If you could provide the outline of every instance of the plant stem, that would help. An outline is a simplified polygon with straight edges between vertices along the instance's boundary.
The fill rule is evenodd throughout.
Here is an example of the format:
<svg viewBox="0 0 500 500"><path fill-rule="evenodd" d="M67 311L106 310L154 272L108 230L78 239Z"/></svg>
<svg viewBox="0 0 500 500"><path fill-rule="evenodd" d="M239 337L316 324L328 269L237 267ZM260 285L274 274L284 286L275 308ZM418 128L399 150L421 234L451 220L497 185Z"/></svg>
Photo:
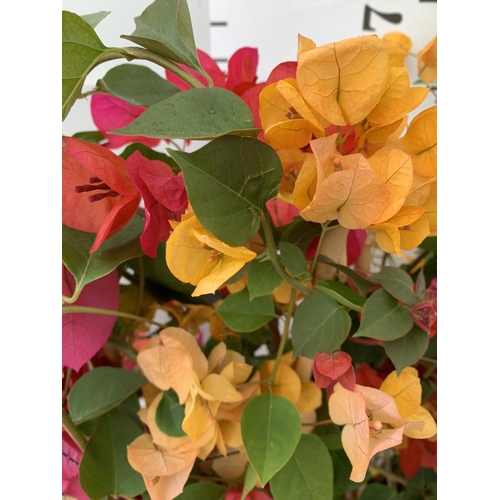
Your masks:
<svg viewBox="0 0 500 500"><path fill-rule="evenodd" d="M127 47L123 49L123 55L128 58L146 60L154 63L166 69L183 80L185 82L192 88L206 88L196 78L176 64L169 60L144 48L136 47Z"/></svg>
<svg viewBox="0 0 500 500"><path fill-rule="evenodd" d="M82 99L92 95L98 93L98 91L94 89L95 90L91 90L84 93L81 93L78 98L78 99Z"/></svg>
<svg viewBox="0 0 500 500"><path fill-rule="evenodd" d="M319 258L321 245L323 241L325 234L330 230L338 226L338 223L334 224L333 226L329 226L330 222L326 222L326 223L321 225L321 232L318 243L317 249L312 263L311 268L310 274L314 277L314 273L318 258Z"/></svg>
<svg viewBox="0 0 500 500"><path fill-rule="evenodd" d="M319 421L310 423L302 423L303 426L319 426L324 425L333 424L332 420L321 420L323 421Z"/></svg>
<svg viewBox="0 0 500 500"><path fill-rule="evenodd" d="M311 290L301 282L288 275L279 260L275 245L267 209L262 212L261 219L265 238L267 254L274 267L280 276L292 286L293 288L307 296L311 293Z"/></svg>
<svg viewBox="0 0 500 500"><path fill-rule="evenodd" d="M318 258L322 242L326 233L325 228L325 227L322 223L321 228L321 233L319 238L317 247L313 261L311 265L311 268L310 273L313 278L313 284L314 282L314 273Z"/></svg>
<svg viewBox="0 0 500 500"><path fill-rule="evenodd" d="M71 378L71 377L73 370L72 368L68 368L66 375L62 399L62 405L64 405L69 391L69 385Z"/></svg>
<svg viewBox="0 0 500 500"><path fill-rule="evenodd" d="M291 293L289 304L285 319L285 323L283 332L279 346L273 369L268 383L269 390L272 394L272 389L274 382L284 350L288 336L289 328L293 311L297 291L294 288Z"/></svg>
<svg viewBox="0 0 500 500"><path fill-rule="evenodd" d="M237 484L242 484L243 482L242 480L234 479L226 479L218 477L213 476L193 475L189 475L190 479L205 480L209 481L227 483L229 482Z"/></svg>
<svg viewBox="0 0 500 500"><path fill-rule="evenodd" d="M437 360L432 358L425 357L421 357L420 360L426 362L434 364L437 364Z"/></svg>
<svg viewBox="0 0 500 500"><path fill-rule="evenodd" d="M87 313L108 315L132 319L139 321L144 321L159 327L163 329L165 325L150 319L119 311L115 311L106 309L83 306L71 305L73 306L62 306L62 314L69 313Z"/></svg>
<svg viewBox="0 0 500 500"><path fill-rule="evenodd" d="M235 386L238 389L240 389L247 386L258 385L266 384L268 383L270 379L261 379L261 380L243 383Z"/></svg>
<svg viewBox="0 0 500 500"><path fill-rule="evenodd" d="M137 357L137 352L133 347L129 345L124 342L118 341L120 340L110 338L106 343L106 345L108 345L121 352L126 355L133 360L136 361Z"/></svg>
<svg viewBox="0 0 500 500"><path fill-rule="evenodd" d="M78 446L82 452L84 452L87 442L84 436L81 432L76 426L71 419L66 411L62 407L62 426Z"/></svg>
<svg viewBox="0 0 500 500"><path fill-rule="evenodd" d="M376 472L383 476L387 479L391 481L396 482L404 486L408 485L407 484L407 480L389 471L380 468L376 468Z"/></svg>

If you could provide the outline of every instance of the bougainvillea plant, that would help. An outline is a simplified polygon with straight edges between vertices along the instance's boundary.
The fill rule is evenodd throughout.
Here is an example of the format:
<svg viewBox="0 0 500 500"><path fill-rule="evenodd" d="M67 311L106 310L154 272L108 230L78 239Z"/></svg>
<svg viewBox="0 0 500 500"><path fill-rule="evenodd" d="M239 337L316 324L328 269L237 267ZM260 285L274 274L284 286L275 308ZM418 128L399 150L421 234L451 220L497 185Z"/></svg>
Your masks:
<svg viewBox="0 0 500 500"><path fill-rule="evenodd" d="M299 34L297 60L280 63L265 80L258 75L257 49L242 47L230 59L227 73L195 45L186 0L155 0L135 21L136 31L123 37L136 45L106 48L94 29L105 13L83 16L63 11L63 120L77 99L88 97L96 129L62 137L63 191L63 351L62 424L63 499L237 500L436 499L437 282L436 277L437 105L421 109L425 97L436 88L436 39L417 54L420 79L412 85L405 64L412 41L402 33L362 36L320 45ZM81 93L87 75L96 65L120 58L125 61L109 70L90 92ZM158 72L137 64L137 60L156 63Z"/></svg>

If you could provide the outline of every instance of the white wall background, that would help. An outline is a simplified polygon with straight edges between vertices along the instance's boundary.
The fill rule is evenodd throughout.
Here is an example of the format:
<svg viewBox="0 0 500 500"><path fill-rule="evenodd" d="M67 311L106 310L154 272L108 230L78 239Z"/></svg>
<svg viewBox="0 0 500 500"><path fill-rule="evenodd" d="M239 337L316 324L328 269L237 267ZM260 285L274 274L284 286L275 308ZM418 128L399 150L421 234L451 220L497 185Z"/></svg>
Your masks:
<svg viewBox="0 0 500 500"><path fill-rule="evenodd" d="M312 39L319 45L351 37L375 33L381 36L390 31L402 31L412 39L414 45L410 53L415 54L436 35L436 1L408 0L305 0L188 0L196 42L197 46L221 62L220 66L225 69L225 62L236 49L245 46L256 47L259 51L258 81L265 81L273 68L282 61L296 60L297 33ZM120 38L120 34L131 34L135 28L134 17L138 17L153 0L62 0L62 8L82 15L104 10L112 13L95 28L104 45L121 47L131 45L129 41ZM68 135L87 130L95 130L90 113L89 101L78 99L63 124L63 134ZM123 64L124 60L116 60L98 66L87 77L84 91L91 90L96 82L113 66ZM363 29L366 8L374 10L382 14L400 14L400 22L393 23L372 12L369 24L375 31ZM411 83L417 79L416 57L409 57L407 62ZM421 106L419 110L434 104L434 98L431 94ZM163 69L147 62L139 62L164 75Z"/></svg>

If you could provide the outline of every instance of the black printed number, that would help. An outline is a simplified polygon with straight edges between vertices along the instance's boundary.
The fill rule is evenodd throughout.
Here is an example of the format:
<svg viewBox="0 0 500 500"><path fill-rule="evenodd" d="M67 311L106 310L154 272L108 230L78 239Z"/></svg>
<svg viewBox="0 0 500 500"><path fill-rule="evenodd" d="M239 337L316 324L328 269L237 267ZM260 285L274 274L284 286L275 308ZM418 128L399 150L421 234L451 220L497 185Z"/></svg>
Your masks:
<svg viewBox="0 0 500 500"><path fill-rule="evenodd" d="M371 14L373 13L379 16L387 21L396 24L400 24L403 18L402 14L398 13L385 13L377 11L366 4L365 7L363 25L363 30L372 31L376 30L371 25Z"/></svg>

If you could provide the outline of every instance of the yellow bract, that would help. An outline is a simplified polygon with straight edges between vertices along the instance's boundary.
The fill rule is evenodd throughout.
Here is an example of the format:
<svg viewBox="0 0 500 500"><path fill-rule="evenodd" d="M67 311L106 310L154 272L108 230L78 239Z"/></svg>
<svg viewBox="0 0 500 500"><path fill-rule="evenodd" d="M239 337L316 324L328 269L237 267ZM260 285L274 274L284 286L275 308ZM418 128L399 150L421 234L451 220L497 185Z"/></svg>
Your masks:
<svg viewBox="0 0 500 500"><path fill-rule="evenodd" d="M415 117L410 124L404 137L397 141L393 146L411 155L413 166L415 172L428 178L434 178L437 174L437 105L424 110Z"/></svg>
<svg viewBox="0 0 500 500"><path fill-rule="evenodd" d="M245 264L254 258L256 254L245 247L232 247L221 241L203 227L197 218L193 216L184 220L177 225L167 242L166 249L166 259L167 265L174 276L181 281L193 284L197 287L191 296L197 296L215 292L222 284L241 269Z"/></svg>
<svg viewBox="0 0 500 500"><path fill-rule="evenodd" d="M386 252L390 253L394 253L401 257L403 256L401 250L410 250L417 247L430 233L428 219L423 215L425 210L423 207L413 206L404 206L391 218L384 222L372 225L367 229L377 229L376 241L380 248Z"/></svg>
<svg viewBox="0 0 500 500"><path fill-rule="evenodd" d="M420 421L425 423L421 430L413 430L404 433L410 437L420 439L426 439L436 435L436 424L433 418L427 410L420 405L421 401L422 390L417 370L412 367L407 367L398 375L395 370L389 374L380 387L381 391L394 397L396 405L402 417L409 421Z"/></svg>
<svg viewBox="0 0 500 500"><path fill-rule="evenodd" d="M410 157L402 151L395 149L381 151L368 158L368 161L370 166L384 182L389 191L390 199L387 207L376 222L383 222L395 215L403 205L406 197L411 189L413 178L413 169Z"/></svg>
<svg viewBox="0 0 500 500"><path fill-rule="evenodd" d="M369 157L387 145L398 139L405 128L407 123L407 116L388 125L376 126L368 128L368 130L360 135L358 142L358 148L363 148L367 157Z"/></svg>
<svg viewBox="0 0 500 500"><path fill-rule="evenodd" d="M293 196L295 183L302 168L308 157L312 157L312 153L305 153L298 149L279 149L277 153L281 161L283 172L283 178L281 182L279 196L282 200L291 204L294 204Z"/></svg>
<svg viewBox="0 0 500 500"><path fill-rule="evenodd" d="M180 404L186 404L182 428L187 435L179 437L169 436L160 429L156 421L156 414L164 392L158 392L147 408L139 412L140 419L149 427L150 435L142 435L128 446L128 458L133 468L142 474L152 500L170 500L181 493L196 458L206 459L216 445L219 453L226 456L228 447L242 447L240 424L243 408L249 398L260 393L260 373L256 372L250 381L246 383L253 370L252 366L246 364L244 356L227 348L222 342L215 346L207 359L193 336L183 329L170 327L162 330L158 336L152 339L139 351L137 361L143 372L154 385L163 390L173 389L177 393Z"/></svg>
<svg viewBox="0 0 500 500"><path fill-rule="evenodd" d="M311 141L311 148L314 155L316 176L314 177L311 166L304 164L297 180L297 199L301 201L301 206L312 195L312 201L301 210L301 215L304 219L321 223L338 219L340 225L349 229L363 229L377 220L388 207L390 200L389 190L382 179L374 172L366 158L360 154L341 156L336 149L336 133L335 135ZM315 190L312 184L315 179L316 185Z"/></svg>
<svg viewBox="0 0 500 500"><path fill-rule="evenodd" d="M429 412L420 405L422 390L417 371L411 367L407 367L397 376L396 371L392 372L381 385L380 390L357 385L352 393L337 383L329 400L329 416L336 425L344 425L341 437L343 447L353 467L350 478L354 483L363 481L371 458L379 452L402 443L403 435L419 439L426 439L436 435L436 424Z"/></svg>
<svg viewBox="0 0 500 500"><path fill-rule="evenodd" d="M137 362L150 382L162 390L167 390L171 388L178 394L180 403L184 404L191 388L191 372L194 370L199 378L205 378L208 368L208 363L193 335L180 328L170 327L161 332L140 349L137 358Z"/></svg>
<svg viewBox="0 0 500 500"><path fill-rule="evenodd" d="M337 383L329 400L329 416L335 424L344 426L341 437L343 447L352 465L351 480L355 482L363 482L370 460L376 453L401 444L404 434L413 429L419 429L423 426L421 422L411 422L403 418L398 411L395 401L392 397L377 389L356 385L354 391L349 391Z"/></svg>
<svg viewBox="0 0 500 500"><path fill-rule="evenodd" d="M298 60L297 75L298 88L306 102L323 117L331 123L338 125L354 124L364 119L378 103L386 87L386 82L388 74L388 53L383 42L375 35L368 35L327 44L317 48L310 48L311 44L304 44Z"/></svg>
<svg viewBox="0 0 500 500"><path fill-rule="evenodd" d="M260 106L260 115L264 134L269 145L276 149L298 149L307 145L313 136L320 137L325 135L324 128L329 125L305 102L298 89L297 82L289 78L270 85L264 88L259 96Z"/></svg>
<svg viewBox="0 0 500 500"><path fill-rule="evenodd" d="M403 33L397 31L393 31L385 34L382 38L382 41L388 50L389 54L396 54L402 57L402 59L407 59L410 48L411 50L412 44L411 39Z"/></svg>
<svg viewBox="0 0 500 500"><path fill-rule="evenodd" d="M165 310L176 318L179 327L189 331L194 335L198 334L201 325L210 320L213 315L213 307L206 305L188 304L184 304L175 300L172 300L160 307Z"/></svg>
<svg viewBox="0 0 500 500"><path fill-rule="evenodd" d="M420 76L421 80L426 83L437 81L437 37L434 37L417 55L418 69Z"/></svg>
<svg viewBox="0 0 500 500"><path fill-rule="evenodd" d="M388 77L386 87L380 100L372 111L368 114L367 119L372 126L380 126L390 124L404 117L420 105L429 93L429 89L422 87L410 87L409 77L407 68L403 67L390 67L388 70Z"/></svg>

